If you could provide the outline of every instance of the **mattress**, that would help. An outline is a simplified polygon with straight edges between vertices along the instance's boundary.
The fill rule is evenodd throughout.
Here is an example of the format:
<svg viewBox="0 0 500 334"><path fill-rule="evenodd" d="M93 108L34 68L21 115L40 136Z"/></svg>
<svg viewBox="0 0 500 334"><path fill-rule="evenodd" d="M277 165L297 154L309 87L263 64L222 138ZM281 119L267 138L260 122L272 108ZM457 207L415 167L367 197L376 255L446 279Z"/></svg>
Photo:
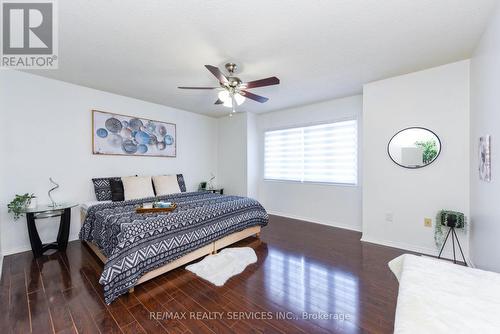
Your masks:
<svg viewBox="0 0 500 334"><path fill-rule="evenodd" d="M100 204L107 203L111 203L111 201L86 201L88 202L81 203L80 206L82 210L86 211L92 206L94 206Z"/></svg>
<svg viewBox="0 0 500 334"><path fill-rule="evenodd" d="M389 262L389 266L399 281L399 289L396 312L394 333L400 334L441 333L500 333L500 274L462 266L429 258L407 254L405 254Z"/></svg>
<svg viewBox="0 0 500 334"><path fill-rule="evenodd" d="M127 292L143 274L162 266L186 254L233 233L255 226L265 226L268 222L268 215L260 203L253 199L235 196L226 196L205 192L189 192L157 197L117 202L100 203L88 207L80 233L80 239L94 243L108 259L104 266L100 281L104 288L105 301L109 304L120 295ZM159 213L137 214L134 208L143 203L149 203L155 200L175 202L178 206L173 212Z"/></svg>

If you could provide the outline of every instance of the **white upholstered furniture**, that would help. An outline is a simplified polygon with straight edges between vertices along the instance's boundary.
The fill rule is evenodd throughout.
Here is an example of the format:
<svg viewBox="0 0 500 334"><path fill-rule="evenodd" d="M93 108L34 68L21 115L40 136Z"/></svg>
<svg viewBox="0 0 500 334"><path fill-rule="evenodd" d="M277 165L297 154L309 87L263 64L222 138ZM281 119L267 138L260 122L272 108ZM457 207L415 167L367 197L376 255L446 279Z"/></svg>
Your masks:
<svg viewBox="0 0 500 334"><path fill-rule="evenodd" d="M500 274L496 273L467 267L426 257L405 254L389 262L389 266L398 279L399 283L399 290L396 313L394 333L400 334L441 333L471 333L475 334L500 333Z"/></svg>

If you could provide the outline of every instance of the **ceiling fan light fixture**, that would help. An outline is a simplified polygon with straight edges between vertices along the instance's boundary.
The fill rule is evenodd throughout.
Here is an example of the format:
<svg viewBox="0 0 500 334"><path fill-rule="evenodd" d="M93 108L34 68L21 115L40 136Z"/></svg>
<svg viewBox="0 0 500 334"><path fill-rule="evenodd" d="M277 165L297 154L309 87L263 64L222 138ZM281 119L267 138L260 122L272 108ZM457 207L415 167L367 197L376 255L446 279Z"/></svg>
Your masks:
<svg viewBox="0 0 500 334"><path fill-rule="evenodd" d="M232 106L232 102L231 93L228 92L230 91L225 90L218 92L218 97L222 102L223 100L223 106L226 107L231 108ZM244 103L246 99L245 97L239 94L235 93L234 96L237 105L240 105Z"/></svg>
<svg viewBox="0 0 500 334"><path fill-rule="evenodd" d="M239 94L234 94L234 97L236 101L237 105L240 105L244 103L246 99L245 97Z"/></svg>
<svg viewBox="0 0 500 334"><path fill-rule="evenodd" d="M229 92L227 90L223 90L218 93L218 98L225 103L227 102L231 102L231 98Z"/></svg>
<svg viewBox="0 0 500 334"><path fill-rule="evenodd" d="M269 98L258 95L248 91L248 89L268 86L280 84L280 80L274 76L248 82L244 82L239 78L233 75L237 67L235 63L228 63L225 65L228 75L225 75L218 67L210 65L205 65L206 69L218 80L219 86L217 87L203 87L181 86L177 88L182 89L195 89L199 90L218 89L222 89L218 94L218 98L214 104L234 109L233 112L236 112L236 107L244 103L248 99L261 103L268 102Z"/></svg>

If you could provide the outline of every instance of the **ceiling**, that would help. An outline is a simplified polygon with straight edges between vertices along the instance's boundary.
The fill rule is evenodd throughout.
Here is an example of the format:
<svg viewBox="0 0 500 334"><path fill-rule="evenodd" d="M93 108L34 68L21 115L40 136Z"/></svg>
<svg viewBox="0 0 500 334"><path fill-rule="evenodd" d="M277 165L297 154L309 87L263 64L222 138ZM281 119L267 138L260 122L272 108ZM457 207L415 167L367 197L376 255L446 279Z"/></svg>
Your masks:
<svg viewBox="0 0 500 334"><path fill-rule="evenodd" d="M32 73L89 87L195 112L215 116L226 115L230 110L213 104L217 98L215 91L196 91L178 90L176 86L213 86L217 81L202 65L209 64L222 67L228 60L240 64L239 78L249 81L275 75L281 79L281 85L254 89L251 92L271 98L263 104L248 100L238 110L261 113L361 93L363 83L469 58L485 27L496 0L302 0L289 1L265 0L242 1L216 0L149 1L125 0L73 0L59 2L59 70L37 70Z"/></svg>

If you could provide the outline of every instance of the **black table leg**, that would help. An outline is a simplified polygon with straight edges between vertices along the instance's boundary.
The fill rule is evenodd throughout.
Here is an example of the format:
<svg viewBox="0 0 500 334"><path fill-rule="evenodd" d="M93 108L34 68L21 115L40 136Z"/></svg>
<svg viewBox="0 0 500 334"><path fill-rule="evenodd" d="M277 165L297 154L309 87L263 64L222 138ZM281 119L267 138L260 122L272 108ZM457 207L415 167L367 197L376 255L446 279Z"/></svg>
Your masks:
<svg viewBox="0 0 500 334"><path fill-rule="evenodd" d="M447 234L442 246L438 256L438 259L441 258L441 255L444 249L449 236L451 232L451 228L450 228Z"/></svg>
<svg viewBox="0 0 500 334"><path fill-rule="evenodd" d="M67 247L69 236L71 217L71 208L67 208L62 210L60 214L60 221L58 233L56 242L42 244L36 226L35 222L37 217L34 213L26 213L28 231L32 250L34 257L37 258L43 255L44 252L50 249L56 249L60 251L65 251ZM48 218L47 216L42 218Z"/></svg>
<svg viewBox="0 0 500 334"><path fill-rule="evenodd" d="M71 208L66 208L61 216L60 220L60 224L57 239L58 249L61 251L65 251L67 246L69 235L70 228L71 214Z"/></svg>
<svg viewBox="0 0 500 334"><path fill-rule="evenodd" d="M26 215L27 221L27 225L30 241L31 246L34 257L36 258L41 256L43 252L42 249L43 246L38 233L37 230L35 223L35 218L34 213L27 213Z"/></svg>

